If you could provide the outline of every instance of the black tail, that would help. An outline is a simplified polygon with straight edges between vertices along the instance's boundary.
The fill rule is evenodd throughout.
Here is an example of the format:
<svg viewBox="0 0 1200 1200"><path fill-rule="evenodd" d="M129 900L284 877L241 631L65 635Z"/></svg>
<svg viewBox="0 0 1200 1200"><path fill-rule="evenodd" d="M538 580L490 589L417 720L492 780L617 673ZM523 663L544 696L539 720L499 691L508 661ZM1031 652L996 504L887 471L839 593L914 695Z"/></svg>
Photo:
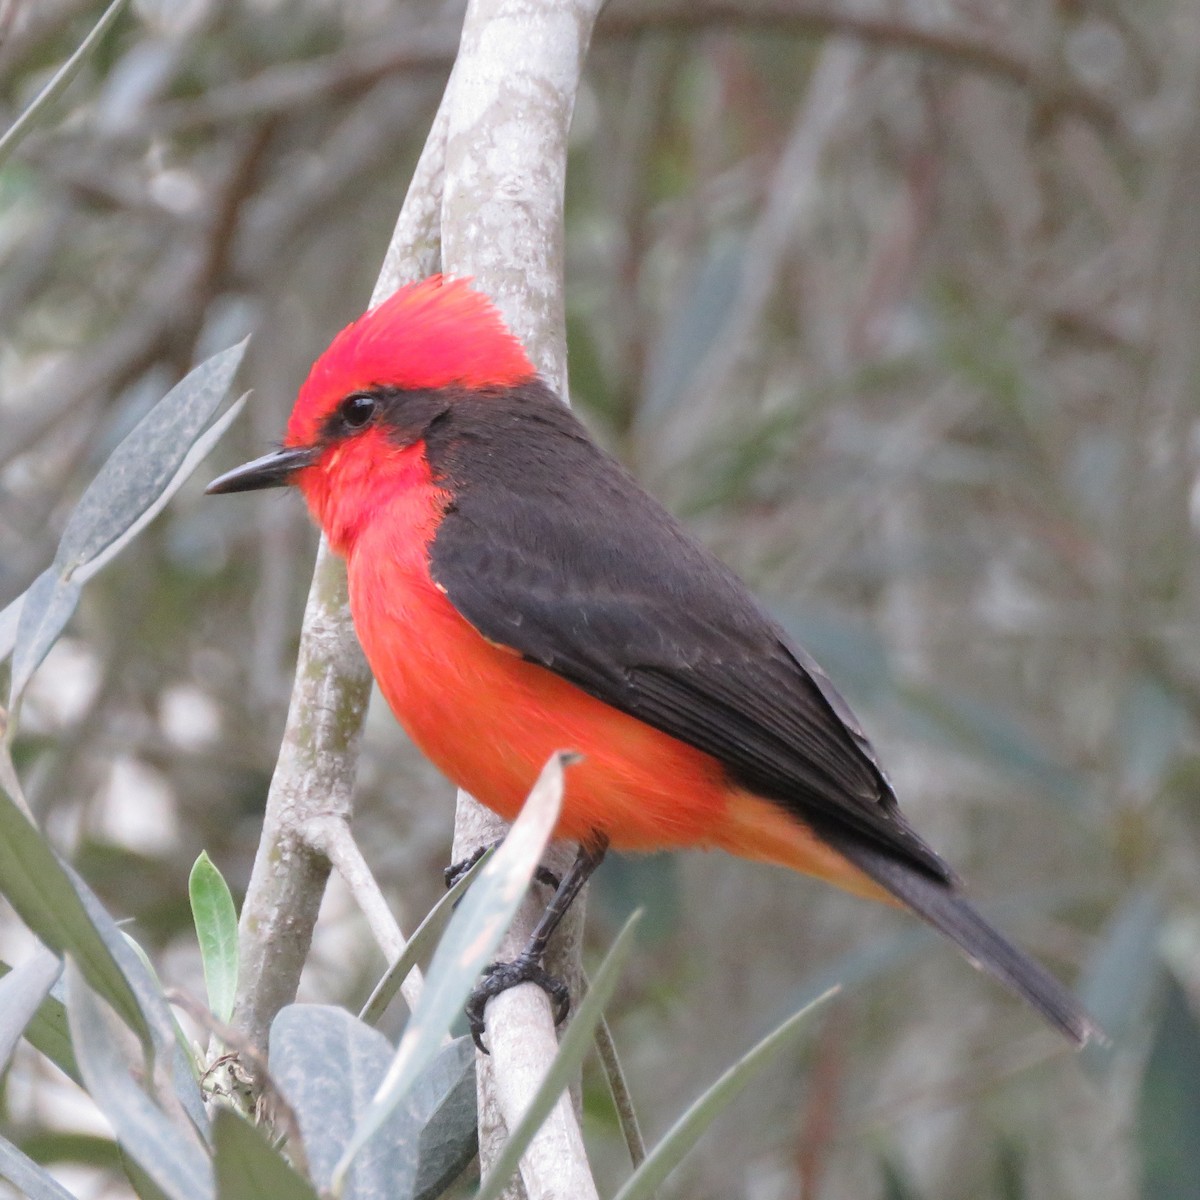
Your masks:
<svg viewBox="0 0 1200 1200"><path fill-rule="evenodd" d="M870 877L941 932L951 939L975 966L996 978L1042 1014L1048 1021L1081 1048L1094 1038L1104 1040L1104 1033L1071 992L1035 960L1012 944L987 922L950 881L941 880L843 832L823 833L823 838Z"/></svg>

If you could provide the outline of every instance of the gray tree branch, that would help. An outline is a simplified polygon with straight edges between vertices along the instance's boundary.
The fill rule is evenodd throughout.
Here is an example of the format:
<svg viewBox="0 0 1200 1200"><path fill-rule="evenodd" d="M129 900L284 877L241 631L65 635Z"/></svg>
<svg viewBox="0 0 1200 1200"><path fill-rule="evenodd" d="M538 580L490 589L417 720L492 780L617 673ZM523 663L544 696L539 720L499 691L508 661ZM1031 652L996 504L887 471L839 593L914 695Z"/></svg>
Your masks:
<svg viewBox="0 0 1200 1200"><path fill-rule="evenodd" d="M569 126L584 60L600 1L594 0L476 0L469 7L451 89L442 221L443 268L450 274L471 275L494 300L548 382L566 397L566 351L563 288L563 201ZM488 1007L488 1041L492 1056L479 1061L480 1161L485 1173L523 1111L558 1048L548 1000L536 987L524 986L498 996ZM582 1200L596 1195L576 1115L568 1097L564 1096L521 1161L521 1178L529 1200ZM504 834L504 822L460 792L455 837L455 858ZM583 913L582 896L560 932L552 969L564 976L577 996L580 982L579 940ZM537 896L526 901L500 949L500 957L515 957L530 935L543 902ZM569 854L553 866L565 869Z"/></svg>
<svg viewBox="0 0 1200 1200"><path fill-rule="evenodd" d="M562 279L563 201L568 131L583 62L600 0L479 0L468 9L458 58L390 244L371 303L439 266L453 275L470 275L495 299L546 379L566 395L565 323ZM329 870L328 848L342 837L330 826L349 822L357 753L371 680L348 618L344 568L322 542L306 613L300 657L284 741L268 800L263 834L242 916L242 982L234 1019L255 1045L264 1045L270 1020L294 996ZM558 1046L549 1006L542 992L526 986L499 997L488 1009L492 1058L480 1063L481 1165L486 1169L528 1103ZM576 1114L564 1096L521 1163L525 1193L537 1200L582 1200L596 1195ZM460 797L455 842L455 857L504 834L505 824L465 795ZM560 934L555 969L566 974L577 995L580 981L579 948L582 905ZM523 907L500 954L516 954L531 932L542 904L532 897Z"/></svg>
<svg viewBox="0 0 1200 1200"><path fill-rule="evenodd" d="M344 565L321 540L304 618L298 662L281 751L269 791L262 834L241 916L239 934L239 986L233 1021L252 1044L265 1049L270 1022L280 1008L294 1000L330 868L328 857L308 840L307 833L320 818L349 822L362 728L372 680L353 629L348 608ZM437 270L437 220L440 203L445 119L440 111L412 180L372 298L374 303L404 283Z"/></svg>

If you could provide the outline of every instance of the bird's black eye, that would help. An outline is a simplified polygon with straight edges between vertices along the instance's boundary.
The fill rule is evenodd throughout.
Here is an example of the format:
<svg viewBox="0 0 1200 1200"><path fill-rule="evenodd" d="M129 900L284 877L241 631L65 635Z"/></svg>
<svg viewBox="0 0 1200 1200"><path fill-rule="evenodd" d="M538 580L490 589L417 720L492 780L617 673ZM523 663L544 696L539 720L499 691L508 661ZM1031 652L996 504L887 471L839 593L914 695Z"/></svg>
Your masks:
<svg viewBox="0 0 1200 1200"><path fill-rule="evenodd" d="M348 428L356 430L361 428L368 424L374 416L378 405L377 398L369 394L354 394L342 401L339 407L339 414L342 421Z"/></svg>

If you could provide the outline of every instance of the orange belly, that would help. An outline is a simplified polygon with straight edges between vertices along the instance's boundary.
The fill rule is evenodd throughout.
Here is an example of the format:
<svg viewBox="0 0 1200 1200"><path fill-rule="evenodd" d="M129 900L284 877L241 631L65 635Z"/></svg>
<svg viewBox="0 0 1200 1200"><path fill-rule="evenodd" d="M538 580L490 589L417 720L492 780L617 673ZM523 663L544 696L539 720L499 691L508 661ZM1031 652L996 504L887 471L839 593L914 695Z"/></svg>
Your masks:
<svg viewBox="0 0 1200 1200"><path fill-rule="evenodd" d="M411 738L447 777L508 820L514 818L543 765L556 750L576 750L584 759L570 770L557 836L577 841L598 830L616 847L636 849L703 843L724 812L727 790L720 764L714 759L597 700L547 670L485 640L460 615L430 579L423 563L401 564L395 557L369 554L370 546L359 544L351 562L351 599L356 628L382 693Z"/></svg>
<svg viewBox="0 0 1200 1200"><path fill-rule="evenodd" d="M735 787L717 760L598 700L549 671L483 638L458 612L431 579L422 543L387 532L404 526L379 521L359 538L349 560L351 605L356 629L384 697L415 743L448 778L508 820L515 817L543 765L554 751L575 750L584 758L568 771L562 812L555 836L575 841L602 832L614 848L638 851L687 847L721 848L744 857L779 863L876 898L883 895L876 885L818 840L780 807Z"/></svg>

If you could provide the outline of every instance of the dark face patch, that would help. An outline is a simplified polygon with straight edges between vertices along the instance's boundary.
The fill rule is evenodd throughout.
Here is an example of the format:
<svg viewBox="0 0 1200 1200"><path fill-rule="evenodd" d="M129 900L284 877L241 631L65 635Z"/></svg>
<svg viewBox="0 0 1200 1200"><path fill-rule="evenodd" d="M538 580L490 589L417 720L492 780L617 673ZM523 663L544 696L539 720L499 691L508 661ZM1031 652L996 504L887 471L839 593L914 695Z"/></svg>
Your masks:
<svg viewBox="0 0 1200 1200"><path fill-rule="evenodd" d="M354 437L373 427L383 427L389 440L400 446L411 445L423 438L431 426L449 410L452 397L449 389L427 390L408 390L381 386L357 391L344 398L325 419L321 427L320 442L328 445Z"/></svg>

